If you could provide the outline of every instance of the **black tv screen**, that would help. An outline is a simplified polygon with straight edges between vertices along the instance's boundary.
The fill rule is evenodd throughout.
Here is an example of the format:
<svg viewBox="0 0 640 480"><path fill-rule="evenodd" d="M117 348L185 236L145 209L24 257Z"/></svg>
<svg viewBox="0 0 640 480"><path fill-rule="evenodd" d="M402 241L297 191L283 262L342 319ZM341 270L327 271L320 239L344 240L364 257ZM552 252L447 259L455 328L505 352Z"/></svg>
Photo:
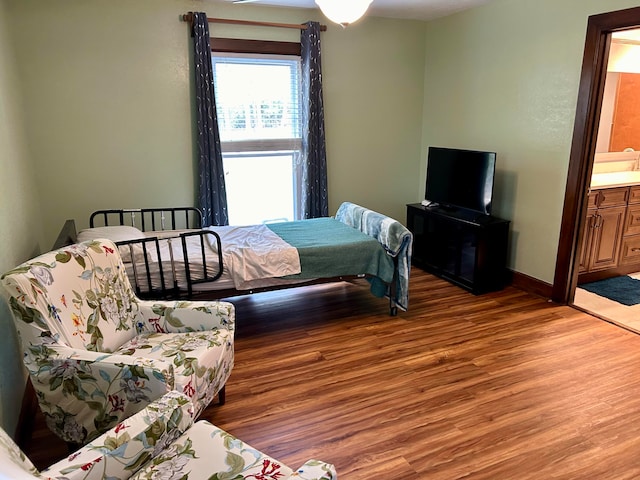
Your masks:
<svg viewBox="0 0 640 480"><path fill-rule="evenodd" d="M446 208L460 208L477 212L488 215L491 213L496 157L496 152L489 152L436 147L429 147L425 195L426 200Z"/></svg>

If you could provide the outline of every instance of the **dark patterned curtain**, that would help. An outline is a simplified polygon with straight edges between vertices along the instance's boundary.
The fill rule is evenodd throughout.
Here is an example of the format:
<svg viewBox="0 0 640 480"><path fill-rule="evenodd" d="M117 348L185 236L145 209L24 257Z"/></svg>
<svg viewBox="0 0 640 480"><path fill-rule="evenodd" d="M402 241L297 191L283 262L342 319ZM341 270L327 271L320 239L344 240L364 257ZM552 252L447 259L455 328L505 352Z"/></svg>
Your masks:
<svg viewBox="0 0 640 480"><path fill-rule="evenodd" d="M203 225L228 225L228 217L226 191L220 139L217 118L214 91L213 74L208 23L206 13L196 12L193 15L193 28L196 108L198 135L198 147L199 189L198 193L199 207L203 214Z"/></svg>
<svg viewBox="0 0 640 480"><path fill-rule="evenodd" d="M306 29L301 30L302 84L302 112L303 128L302 137L303 185L302 218L328 217L327 167L326 159L321 62L320 33L320 24L316 22L308 22Z"/></svg>

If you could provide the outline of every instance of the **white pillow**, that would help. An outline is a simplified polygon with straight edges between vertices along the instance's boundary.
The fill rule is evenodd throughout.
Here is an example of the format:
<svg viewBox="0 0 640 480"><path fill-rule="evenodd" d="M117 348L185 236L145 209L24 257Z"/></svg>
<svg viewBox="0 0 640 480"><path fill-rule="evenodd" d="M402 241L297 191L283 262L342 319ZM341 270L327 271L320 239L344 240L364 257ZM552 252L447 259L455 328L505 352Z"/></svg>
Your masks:
<svg viewBox="0 0 640 480"><path fill-rule="evenodd" d="M115 242L139 239L145 237L144 233L136 227L130 226L105 226L103 227L98 227L81 230L78 234L78 241L81 242L94 240L100 238L106 238Z"/></svg>
<svg viewBox="0 0 640 480"><path fill-rule="evenodd" d="M146 238L145 234L137 228L132 226L105 226L101 227L90 228L82 230L78 233L77 240L79 242L91 241L96 239L105 238L115 242L134 240ZM123 261L126 263L131 263L131 250L133 251L134 258L136 262L144 262L144 252L142 244L134 244L131 249L128 244L119 246L119 251ZM149 261L153 261L153 245L150 241L147 245L147 254L151 257Z"/></svg>

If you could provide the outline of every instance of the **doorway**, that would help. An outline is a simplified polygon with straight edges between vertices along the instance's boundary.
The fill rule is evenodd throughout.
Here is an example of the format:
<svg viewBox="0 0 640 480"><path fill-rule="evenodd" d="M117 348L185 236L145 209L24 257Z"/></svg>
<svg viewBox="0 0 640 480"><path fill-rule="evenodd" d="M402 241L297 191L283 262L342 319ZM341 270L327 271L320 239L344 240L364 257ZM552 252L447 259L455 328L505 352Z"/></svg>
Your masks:
<svg viewBox="0 0 640 480"><path fill-rule="evenodd" d="M612 32L596 145L591 180L585 231L580 256L580 268L577 286L572 303L574 307L640 334L640 232L636 220L640 211L640 130L640 29Z"/></svg>
<svg viewBox="0 0 640 480"><path fill-rule="evenodd" d="M560 235L552 295L553 301L572 305L578 280L578 259L585 227L587 208L587 193L590 185L604 90L611 37L611 33L640 27L640 7L590 16L588 22L587 29L570 157Z"/></svg>

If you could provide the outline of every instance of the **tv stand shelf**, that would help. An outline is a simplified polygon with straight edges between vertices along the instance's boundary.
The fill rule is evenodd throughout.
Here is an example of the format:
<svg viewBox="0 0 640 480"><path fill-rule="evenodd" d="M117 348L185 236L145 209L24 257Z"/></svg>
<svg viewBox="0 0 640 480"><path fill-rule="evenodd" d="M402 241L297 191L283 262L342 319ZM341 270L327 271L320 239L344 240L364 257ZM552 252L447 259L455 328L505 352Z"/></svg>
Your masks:
<svg viewBox="0 0 640 480"><path fill-rule="evenodd" d="M475 294L479 294L503 289L507 282L506 262L508 238L509 221L469 211L430 206L426 207L419 204L407 204L407 227L414 235L412 259L413 264L466 289Z"/></svg>

